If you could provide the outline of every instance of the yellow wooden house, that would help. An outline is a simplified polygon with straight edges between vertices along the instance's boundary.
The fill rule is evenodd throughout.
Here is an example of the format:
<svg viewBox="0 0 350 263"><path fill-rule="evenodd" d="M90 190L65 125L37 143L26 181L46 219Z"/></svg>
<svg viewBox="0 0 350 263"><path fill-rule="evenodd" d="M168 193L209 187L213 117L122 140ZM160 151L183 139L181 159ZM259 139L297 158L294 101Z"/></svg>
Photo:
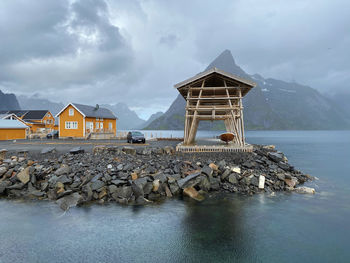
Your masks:
<svg viewBox="0 0 350 263"><path fill-rule="evenodd" d="M30 127L30 133L47 133L53 130L54 128L55 120L53 116L49 110L14 110L10 111L4 111L0 112L0 114L5 115L7 114L8 116L3 118L10 119L16 118L14 116L23 121L26 125Z"/></svg>
<svg viewBox="0 0 350 263"><path fill-rule="evenodd" d="M29 127L22 122L18 120L14 119L0 119L0 140L9 140L22 139L26 139L27 134L29 129Z"/></svg>
<svg viewBox="0 0 350 263"><path fill-rule="evenodd" d="M66 106L55 116L59 118L59 138L89 138L96 135L106 135L104 136L100 136L100 138L108 138L115 137L117 129L116 122L117 118L111 110L104 108L98 106L100 105L92 106L74 103L70 103Z"/></svg>

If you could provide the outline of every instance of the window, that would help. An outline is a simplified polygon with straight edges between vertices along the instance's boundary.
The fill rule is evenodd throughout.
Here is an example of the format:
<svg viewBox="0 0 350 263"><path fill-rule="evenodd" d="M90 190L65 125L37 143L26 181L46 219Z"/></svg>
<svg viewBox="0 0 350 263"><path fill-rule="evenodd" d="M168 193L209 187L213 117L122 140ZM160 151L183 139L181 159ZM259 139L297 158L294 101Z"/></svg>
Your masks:
<svg viewBox="0 0 350 263"><path fill-rule="evenodd" d="M99 123L97 121L96 123L95 126L96 124L96 129L99 129Z"/></svg>
<svg viewBox="0 0 350 263"><path fill-rule="evenodd" d="M69 116L74 116L74 109L70 108L72 109L69 109Z"/></svg>
<svg viewBox="0 0 350 263"><path fill-rule="evenodd" d="M113 123L109 123L109 130L112 130L113 128Z"/></svg>
<svg viewBox="0 0 350 263"><path fill-rule="evenodd" d="M103 127L103 123L100 123L100 128L102 131Z"/></svg>
<svg viewBox="0 0 350 263"><path fill-rule="evenodd" d="M78 129L78 122L74 121L66 121L65 124L65 129Z"/></svg>

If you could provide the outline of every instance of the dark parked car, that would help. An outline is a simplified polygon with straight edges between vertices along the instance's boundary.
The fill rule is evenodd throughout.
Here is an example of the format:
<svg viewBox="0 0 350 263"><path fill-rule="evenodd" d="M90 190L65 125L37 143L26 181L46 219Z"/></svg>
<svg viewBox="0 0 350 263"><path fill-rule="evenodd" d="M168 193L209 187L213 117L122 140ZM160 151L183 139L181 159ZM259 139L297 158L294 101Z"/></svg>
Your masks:
<svg viewBox="0 0 350 263"><path fill-rule="evenodd" d="M127 142L130 143L134 143L138 142L145 143L146 141L144 136L145 135L140 132L136 131L130 131L132 132L128 132L127 137Z"/></svg>
<svg viewBox="0 0 350 263"><path fill-rule="evenodd" d="M58 138L59 136L59 132L56 130L53 131L49 133L48 133L46 137L48 138L46 139Z"/></svg>

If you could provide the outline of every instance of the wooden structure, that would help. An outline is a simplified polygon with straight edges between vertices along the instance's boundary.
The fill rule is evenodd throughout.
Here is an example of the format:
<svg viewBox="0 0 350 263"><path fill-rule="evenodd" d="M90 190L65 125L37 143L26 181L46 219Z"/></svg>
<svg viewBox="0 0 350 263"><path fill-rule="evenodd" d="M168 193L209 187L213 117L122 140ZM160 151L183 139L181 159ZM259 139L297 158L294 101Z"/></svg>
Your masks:
<svg viewBox="0 0 350 263"><path fill-rule="evenodd" d="M117 117L109 109L103 108L98 105L92 106L74 103L70 103L62 109L55 117L59 117L59 138L71 138L94 139L108 139L115 138L117 129L116 123Z"/></svg>
<svg viewBox="0 0 350 263"><path fill-rule="evenodd" d="M175 86L186 101L185 125L183 146L189 146L194 144L197 130L199 122L203 120L224 120L226 131L234 134L234 141L235 147L245 147L245 142L242 99L250 90L257 85L253 82L215 68L213 68L198 74L191 78L177 84Z"/></svg>

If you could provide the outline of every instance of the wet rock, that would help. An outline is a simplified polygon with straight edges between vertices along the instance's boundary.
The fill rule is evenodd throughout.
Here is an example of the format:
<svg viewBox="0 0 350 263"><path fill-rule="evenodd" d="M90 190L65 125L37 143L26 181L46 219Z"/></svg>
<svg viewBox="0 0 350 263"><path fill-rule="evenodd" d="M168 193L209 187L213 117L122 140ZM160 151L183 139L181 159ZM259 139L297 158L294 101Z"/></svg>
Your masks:
<svg viewBox="0 0 350 263"><path fill-rule="evenodd" d="M200 172L197 172L193 173L189 175L184 178L177 181L180 188L184 188L184 187L187 183L193 179L194 179L200 175L202 173Z"/></svg>
<svg viewBox="0 0 350 263"><path fill-rule="evenodd" d="M295 188L295 192L301 194L315 194L315 189L310 187L300 186L302 187L299 187Z"/></svg>
<svg viewBox="0 0 350 263"><path fill-rule="evenodd" d="M118 190L114 193L112 195L115 200L117 200L119 198L124 198L128 200L132 195L133 191L132 193L132 188L129 186L124 186L122 187L118 187Z"/></svg>
<svg viewBox="0 0 350 263"><path fill-rule="evenodd" d="M25 184L23 183L18 183L11 185L5 188L11 190L16 189L14 190L19 190L23 188Z"/></svg>
<svg viewBox="0 0 350 263"><path fill-rule="evenodd" d="M186 189L185 187L183 191L184 195L185 195L197 201L201 201L204 200L204 197L198 193L196 189L193 187L187 187Z"/></svg>
<svg viewBox="0 0 350 263"><path fill-rule="evenodd" d="M85 152L84 148L83 150L82 147L78 146L80 147L75 147L73 148L69 151L71 155L72 154L80 154Z"/></svg>
<svg viewBox="0 0 350 263"><path fill-rule="evenodd" d="M56 201L56 202L60 207L62 210L66 211L72 207L74 207L78 205L82 200L82 196L78 193L75 193L68 195L61 198Z"/></svg>
<svg viewBox="0 0 350 263"><path fill-rule="evenodd" d="M210 186L210 190L216 191L220 189L220 179L218 178L210 177L209 180Z"/></svg>
<svg viewBox="0 0 350 263"><path fill-rule="evenodd" d="M138 186L143 189L147 183L147 178L145 177L141 178L139 178L134 181L133 183L137 185Z"/></svg>
<svg viewBox="0 0 350 263"><path fill-rule="evenodd" d="M172 197L172 194L170 190L166 184L164 187L165 188L165 192L167 197Z"/></svg>
<svg viewBox="0 0 350 263"><path fill-rule="evenodd" d="M30 180L29 167L25 168L24 170L17 174L18 181L19 179L23 184L27 184Z"/></svg>
<svg viewBox="0 0 350 263"><path fill-rule="evenodd" d="M177 195L179 193L180 189L178 185L178 184L174 178L169 178L171 179L168 179L169 188L171 192L173 195Z"/></svg>
<svg viewBox="0 0 350 263"><path fill-rule="evenodd" d="M142 196L143 198L144 194L143 189L141 185L135 184L135 182L133 182L131 186L132 191L135 197L138 198L140 196Z"/></svg>
<svg viewBox="0 0 350 263"><path fill-rule="evenodd" d="M140 197L137 197L135 201L137 205L145 205L151 202L142 196L138 196Z"/></svg>
<svg viewBox="0 0 350 263"><path fill-rule="evenodd" d="M294 188L298 183L298 181L296 177L292 177L291 179L285 179L284 181L286 184L287 185L292 188Z"/></svg>

